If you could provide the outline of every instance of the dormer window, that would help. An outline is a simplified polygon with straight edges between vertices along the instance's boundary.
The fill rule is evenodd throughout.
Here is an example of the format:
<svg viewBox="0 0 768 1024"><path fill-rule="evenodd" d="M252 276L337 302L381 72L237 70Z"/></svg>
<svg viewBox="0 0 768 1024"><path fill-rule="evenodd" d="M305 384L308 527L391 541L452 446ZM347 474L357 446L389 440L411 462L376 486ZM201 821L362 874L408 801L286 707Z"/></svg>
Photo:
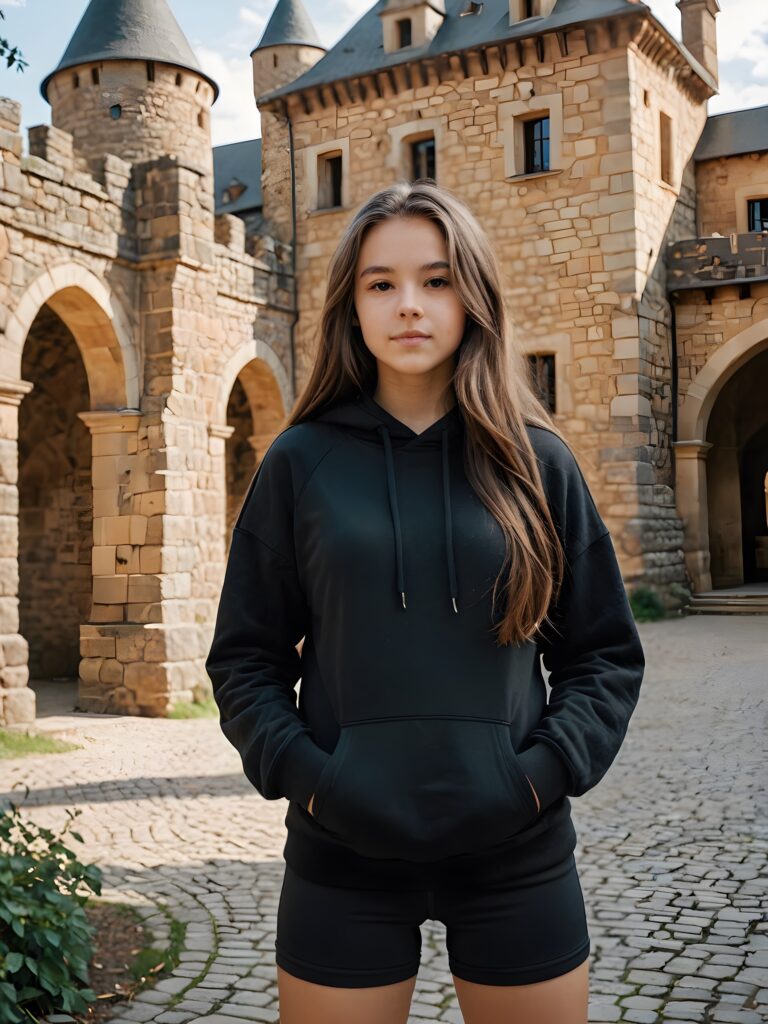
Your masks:
<svg viewBox="0 0 768 1024"><path fill-rule="evenodd" d="M546 17L551 13L555 5L556 0L509 0L509 23L513 24L528 19Z"/></svg>
<svg viewBox="0 0 768 1024"><path fill-rule="evenodd" d="M423 178L430 178L435 181L435 140L433 136L411 142L412 170L412 180Z"/></svg>
<svg viewBox="0 0 768 1024"><path fill-rule="evenodd" d="M233 181L222 191L222 203L227 204L233 202L239 198L243 194L247 187L244 183L234 178Z"/></svg>
<svg viewBox="0 0 768 1024"><path fill-rule="evenodd" d="M446 17L445 0L385 0L377 13L381 21L383 50L385 54L394 53L407 47L423 47L430 43L442 26Z"/></svg>

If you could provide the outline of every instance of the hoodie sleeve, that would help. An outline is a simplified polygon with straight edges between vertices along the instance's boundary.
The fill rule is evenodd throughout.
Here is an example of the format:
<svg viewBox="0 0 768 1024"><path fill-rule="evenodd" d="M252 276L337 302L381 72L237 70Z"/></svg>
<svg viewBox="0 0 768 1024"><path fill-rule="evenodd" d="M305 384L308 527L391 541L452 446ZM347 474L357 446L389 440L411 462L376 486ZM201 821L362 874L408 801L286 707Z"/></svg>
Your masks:
<svg viewBox="0 0 768 1024"><path fill-rule="evenodd" d="M279 434L255 471L233 530L211 647L205 665L219 710L221 730L240 755L246 777L266 800L288 797L306 808L322 769L330 756L313 741L311 731L298 712L295 688L301 674L301 660L296 647L308 629L310 615L297 573L293 537L294 481L289 458Z"/></svg>
<svg viewBox="0 0 768 1024"><path fill-rule="evenodd" d="M542 809L565 795L578 797L599 783L618 754L638 699L646 661L610 535L597 510L583 475L568 448L561 452L564 467L552 489L554 517L565 540L566 570L559 598L549 612L550 621L541 628L537 646L549 675L551 691L543 715L526 740L533 744L519 754L520 763L538 793Z"/></svg>

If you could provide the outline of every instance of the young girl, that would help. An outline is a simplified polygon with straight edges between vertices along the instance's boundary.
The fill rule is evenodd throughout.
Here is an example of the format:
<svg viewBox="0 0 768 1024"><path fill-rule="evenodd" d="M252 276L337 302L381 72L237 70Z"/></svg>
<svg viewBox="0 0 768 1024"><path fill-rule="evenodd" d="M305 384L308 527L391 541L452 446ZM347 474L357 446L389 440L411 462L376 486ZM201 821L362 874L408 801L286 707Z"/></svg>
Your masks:
<svg viewBox="0 0 768 1024"><path fill-rule="evenodd" d="M514 345L497 261L487 237L465 203L428 178L380 190L355 213L332 258L315 362L309 382L254 474L233 531L212 646L206 662L225 735L241 754L245 774L265 800L287 798L285 862L275 941L281 1024L406 1024L420 959L421 925L427 918L445 922L449 965L463 1016L473 1024L587 1024L589 938L574 851L577 839L569 803L601 781L620 748L639 695L645 660L610 537L575 458L529 383L526 359ZM549 702L539 656L549 673Z"/></svg>

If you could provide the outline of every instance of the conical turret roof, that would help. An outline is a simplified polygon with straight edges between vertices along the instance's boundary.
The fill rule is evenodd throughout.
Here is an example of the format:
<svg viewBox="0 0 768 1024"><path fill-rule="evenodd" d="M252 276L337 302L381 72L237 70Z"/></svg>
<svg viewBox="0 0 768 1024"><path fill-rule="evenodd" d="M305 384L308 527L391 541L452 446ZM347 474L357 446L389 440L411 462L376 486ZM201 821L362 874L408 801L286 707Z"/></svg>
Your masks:
<svg viewBox="0 0 768 1024"><path fill-rule="evenodd" d="M46 100L48 83L55 74L62 70L84 64L112 60L152 60L169 64L194 72L210 83L214 91L214 102L219 92L216 82L203 72L184 34L165 0L91 0L82 17L56 69L46 76L39 89Z"/></svg>
<svg viewBox="0 0 768 1024"><path fill-rule="evenodd" d="M282 44L307 45L324 49L313 24L301 0L279 0L255 49Z"/></svg>

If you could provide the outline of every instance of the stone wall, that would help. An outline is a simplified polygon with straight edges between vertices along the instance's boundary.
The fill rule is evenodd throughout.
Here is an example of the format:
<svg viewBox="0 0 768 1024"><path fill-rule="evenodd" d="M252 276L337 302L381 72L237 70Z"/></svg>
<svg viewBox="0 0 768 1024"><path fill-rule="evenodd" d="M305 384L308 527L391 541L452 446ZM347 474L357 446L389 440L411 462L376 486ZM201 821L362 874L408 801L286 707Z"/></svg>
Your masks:
<svg viewBox="0 0 768 1024"><path fill-rule="evenodd" d="M305 101L289 96L288 109L295 131L298 221L297 254L300 318L297 330L297 364L300 386L310 373L326 282L328 261L353 210L377 189L409 175L401 146L411 137L430 129L436 136L436 179L466 200L488 232L499 258L517 337L525 350L556 353L557 419L575 449L616 542L626 579L663 584L684 578L678 532L653 542L656 471L650 463L652 443L665 431L669 412L669 366L657 352L667 339L662 309L647 314L641 342L639 301L655 265L677 201L677 189L657 187L655 137L646 124L662 97L680 123L678 166L686 164L705 118L704 95L687 92L675 75L654 65L635 43L639 24L622 23L569 33L566 56L554 36L544 36L539 53L532 39L506 49L506 67L501 67L496 51L463 54L464 75L457 59L438 81L434 68L428 68L429 85L394 68L354 103L337 105L339 90L322 89L324 107L317 102L314 89ZM514 118L532 111L550 111L552 171L536 174L517 174ZM313 209L315 155L336 144L345 153L348 196L342 208ZM276 104L263 111L265 181L288 179L281 113ZM668 476L664 481L667 518L674 511ZM652 96L646 113L637 113L645 90ZM653 545L663 549L659 565Z"/></svg>
<svg viewBox="0 0 768 1024"><path fill-rule="evenodd" d="M68 132L46 125L30 130L29 156L22 156L19 104L3 99L0 107L0 527L4 539L0 565L0 723L17 724L34 720L34 694L26 685L31 667L36 676L80 673L78 707L88 710L156 715L211 688L204 666L223 576L233 505L227 494L227 463L237 451L236 478L241 497L254 468L254 452L263 451L279 428L293 396L290 333L293 286L290 246L267 236L249 240L237 218L215 218L208 160L190 160L180 149L132 164L111 153L81 152ZM244 389L250 414L247 461L230 435L247 413L238 399ZM19 544L19 490L24 523ZM49 423L40 417L48 401Z"/></svg>

